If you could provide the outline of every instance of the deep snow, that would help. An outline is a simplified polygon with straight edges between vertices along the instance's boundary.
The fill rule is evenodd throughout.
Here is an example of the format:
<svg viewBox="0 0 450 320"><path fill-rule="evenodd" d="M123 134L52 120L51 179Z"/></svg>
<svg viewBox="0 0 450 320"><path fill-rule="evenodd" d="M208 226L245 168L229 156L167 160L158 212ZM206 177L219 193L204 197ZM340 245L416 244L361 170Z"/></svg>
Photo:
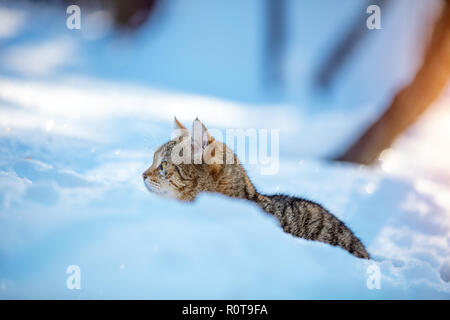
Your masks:
<svg viewBox="0 0 450 320"><path fill-rule="evenodd" d="M145 105L135 110L142 115L136 118L126 107L103 112L97 108L93 119L80 120L46 103L46 84L39 90L41 97L32 103L18 102L28 117L19 118L29 126L24 128L13 122L15 108L3 107L1 148L0 179L1 208L0 239L0 277L2 298L324 298L449 298L449 200L439 200L440 192L448 192L448 187L431 179L433 171L428 176L415 172L409 176L395 167L404 168L394 154L402 154L402 140L384 160L384 168L369 169L353 165L323 162L299 156L280 155L279 173L261 176L258 165L247 165L249 174L258 188L265 193L285 192L318 201L348 224L367 246L375 260L370 262L357 259L341 249L292 237L282 232L276 221L250 203L225 198L219 195L203 195L193 204L185 204L158 197L147 192L141 180L141 173L152 162L152 150L169 138L171 121L152 120ZM81 290L68 290L66 267L77 264L81 270ZM373 263L381 270L380 289L369 289L367 285ZM296 137L282 130L279 138L294 146ZM250 107L235 104L235 108L244 112ZM68 101L84 100L76 93ZM15 80L3 78L1 82L12 84ZM27 85L32 91L33 83L22 82ZM270 117L260 111L261 119ZM213 113L205 108L204 114ZM213 111L216 103L210 102ZM88 98L86 105L93 105Z"/></svg>
<svg viewBox="0 0 450 320"><path fill-rule="evenodd" d="M60 13L43 10L30 20L21 7L11 7L9 29L2 24L0 39L5 47L0 59L0 298L186 298L273 299L320 298L419 299L450 298L450 212L449 95L445 94L435 106L389 150L382 155L380 166L369 168L317 160L317 156L328 155L339 150L380 111L370 106L378 105L413 72L415 57L407 56L401 48L417 46L417 34L407 22L415 19L386 19L383 31L374 35L370 46L355 56L349 72L341 76L334 94L324 98L320 93L312 97L304 92L321 52L325 52L324 42L351 13L351 2L342 6L330 1L337 15L318 25L315 18L324 11L319 5L291 3L304 17L293 21L292 30L317 30L305 40L289 39L287 99L275 104L258 83L261 65L253 60L262 43L260 16L239 14L245 12L257 12L258 2L249 1L249 8L233 7L235 29L218 43L212 33L226 29L227 22L219 19L230 6L211 6L202 11L174 0L166 13L167 23L156 32L141 33L127 44L125 40L83 40L82 35L73 36L65 29L64 18L52 19ZM187 124L198 116L209 128L280 129L279 173L261 176L260 165L244 164L256 186L264 193L284 192L318 201L346 223L367 246L374 259L369 261L357 259L341 249L292 237L282 231L277 222L250 203L205 193L193 204L185 204L151 195L143 186L141 174L152 160L152 152L170 137L173 114ZM69 265L78 265L81 271L81 290L69 290L66 285ZM432 16L418 0L408 14ZM207 28L202 24L208 11L215 21ZM369 68L366 56L375 58L376 71ZM372 287L377 269L380 273L379 289ZM387 51L373 44L391 44L392 50ZM407 2L397 1L397 14ZM387 40L388 32L394 25L395 35ZM196 49L202 47L213 49L212 53ZM395 64L385 63L394 55ZM223 47L235 50L232 55Z"/></svg>

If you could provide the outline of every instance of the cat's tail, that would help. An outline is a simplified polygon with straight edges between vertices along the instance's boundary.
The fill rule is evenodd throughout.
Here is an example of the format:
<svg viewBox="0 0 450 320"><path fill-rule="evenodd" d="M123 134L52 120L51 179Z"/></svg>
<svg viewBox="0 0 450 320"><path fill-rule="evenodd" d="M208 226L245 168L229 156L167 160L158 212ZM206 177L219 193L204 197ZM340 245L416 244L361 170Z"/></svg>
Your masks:
<svg viewBox="0 0 450 320"><path fill-rule="evenodd" d="M310 240L320 241L335 246L339 246L346 250L357 257L368 259L370 258L369 254L362 243L345 224L330 213L320 205L310 201L294 197L283 195L273 195L267 196L259 194L255 194L252 200L256 202L262 209L268 213L272 214L279 220L284 231L298 237Z"/></svg>

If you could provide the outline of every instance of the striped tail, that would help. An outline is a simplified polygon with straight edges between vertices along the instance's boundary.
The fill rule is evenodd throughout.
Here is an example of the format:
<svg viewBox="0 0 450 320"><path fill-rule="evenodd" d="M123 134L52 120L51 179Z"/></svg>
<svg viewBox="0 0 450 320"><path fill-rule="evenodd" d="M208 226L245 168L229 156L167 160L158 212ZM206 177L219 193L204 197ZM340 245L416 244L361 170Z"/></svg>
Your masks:
<svg viewBox="0 0 450 320"><path fill-rule="evenodd" d="M335 246L341 247L357 257L360 258L370 259L369 254L362 243L345 224L318 204L310 201L294 197L283 195L272 195L268 196L256 194L251 200L255 201L264 211L273 215L279 220L284 231L298 237L310 240L320 241Z"/></svg>

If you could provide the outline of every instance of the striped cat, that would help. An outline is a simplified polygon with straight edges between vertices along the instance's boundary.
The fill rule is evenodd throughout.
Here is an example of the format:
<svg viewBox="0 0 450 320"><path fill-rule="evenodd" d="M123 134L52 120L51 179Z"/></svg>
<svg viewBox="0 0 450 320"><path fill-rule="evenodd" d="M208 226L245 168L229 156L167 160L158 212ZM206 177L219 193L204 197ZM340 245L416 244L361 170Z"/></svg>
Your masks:
<svg viewBox="0 0 450 320"><path fill-rule="evenodd" d="M369 259L369 254L362 243L345 224L317 203L300 198L278 194L274 195L265 195L258 192L250 180L235 154L223 143L215 140L200 121L196 119L193 125L193 136L175 117L175 126L177 134L168 142L161 146L155 151L152 165L143 173L143 177L145 185L149 191L184 201L193 201L199 192L217 192L230 197L246 199L253 202L266 212L276 217L284 231L298 237L310 240L320 241L335 246L340 246L355 256L361 258Z"/></svg>

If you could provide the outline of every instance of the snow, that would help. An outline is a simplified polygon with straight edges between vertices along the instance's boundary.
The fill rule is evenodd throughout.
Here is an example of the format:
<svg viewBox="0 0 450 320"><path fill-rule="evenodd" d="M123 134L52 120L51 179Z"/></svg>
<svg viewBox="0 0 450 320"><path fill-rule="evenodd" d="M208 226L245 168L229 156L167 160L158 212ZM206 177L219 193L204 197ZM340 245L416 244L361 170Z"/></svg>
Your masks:
<svg viewBox="0 0 450 320"><path fill-rule="evenodd" d="M86 61L78 60L79 69L65 71L66 61L46 66L48 72L25 74L20 69L11 74L1 57L0 97L0 299L32 298L83 299L97 298L279 299L450 299L450 183L447 163L450 158L448 141L449 93L444 94L431 110L381 157L381 166L369 167L323 161L316 157L342 148L359 128L378 112L366 107L333 108L319 111L297 105L320 103L311 98L273 102L257 90L252 75L254 64L242 69L245 76L225 89L222 96L215 91L229 81L233 71L224 72L224 80L213 79L209 87L202 86L203 76L215 62L208 59L190 88L179 79L169 85L169 76L161 81L165 86L154 85L155 75L133 81L112 78L98 60L111 43L87 43L75 37L67 42L81 50L81 43L86 46ZM355 258L342 249L293 237L283 232L274 218L263 213L253 203L204 193L193 203L182 203L149 194L140 175L151 164L153 151L170 138L174 114L187 125L197 116L210 128L223 132L228 128L280 129L279 171L271 175L261 175L263 163L244 164L252 180L261 192L295 194L321 203L349 226L366 245L373 258L370 262ZM119 53L132 60L130 73L139 73L140 57L149 45L154 58L159 56L158 46L167 42L161 36L154 43L139 39L133 45L144 49L138 53ZM80 267L80 289L67 289L68 266ZM256 101L236 96L229 98L230 91L246 82ZM10 43L11 51L29 46L24 39ZM34 47L55 42L41 37L40 30ZM353 104L364 105L366 87L363 96L352 97ZM190 72L183 62L180 73L186 80ZM244 57L249 60L256 45L253 41ZM93 55L91 46L97 46L101 53ZM192 87L203 87L207 92L195 92ZM168 33L181 29L171 24ZM162 60L159 72L169 62ZM187 39L192 31L183 30ZM92 60L101 64L93 69Z"/></svg>
<svg viewBox="0 0 450 320"><path fill-rule="evenodd" d="M276 221L250 203L225 198L219 195L205 194L191 205L157 197L147 192L141 179L141 174L152 160L152 150L169 138L171 121L152 121L144 117L121 121L122 114L96 116L95 121L74 121L86 127L79 132L95 131L97 136L81 135L68 129L64 134L56 129L59 125L57 109L43 115L55 119L52 130L48 130L47 122L43 120L42 126L16 127L10 123L9 131L2 125L0 180L1 207L0 224L0 277L2 298L275 298L329 298L450 298L448 269L450 212L438 202L435 196L420 189L414 178L376 168L371 169L345 164L334 164L299 156L282 156L277 175L259 175L259 165L248 165L248 171L257 186L265 193L283 192L302 196L320 202L349 225L367 246L375 260L369 262L357 259L341 249L292 237L282 232ZM81 290L66 289L66 267L77 264L81 271ZM381 288L370 290L366 284L372 264L377 264L381 273ZM155 128L158 123L167 127L162 133L147 138L148 128ZM33 114L37 104L31 105L28 114Z"/></svg>

